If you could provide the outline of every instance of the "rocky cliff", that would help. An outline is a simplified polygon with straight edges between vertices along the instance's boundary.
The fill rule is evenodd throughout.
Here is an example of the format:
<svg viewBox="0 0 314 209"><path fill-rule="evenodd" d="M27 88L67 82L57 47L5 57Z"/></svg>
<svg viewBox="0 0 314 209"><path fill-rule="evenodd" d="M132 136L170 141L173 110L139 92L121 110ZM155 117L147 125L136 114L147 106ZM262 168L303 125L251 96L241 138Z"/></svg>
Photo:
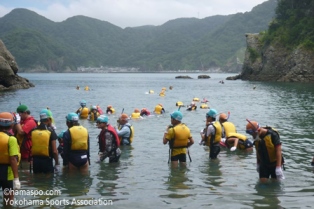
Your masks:
<svg viewBox="0 0 314 209"><path fill-rule="evenodd" d="M26 89L32 87L34 87L34 85L28 81L28 80L17 75L18 70L18 66L14 58L11 53L7 50L3 42L0 39L0 91L3 90L22 89Z"/></svg>
<svg viewBox="0 0 314 209"><path fill-rule="evenodd" d="M244 62L241 74L237 76L228 78L229 80L236 79L248 80L263 81L271 81L294 82L314 82L314 51L307 50L301 47L293 49L288 49L284 46L277 43L272 43L271 45L265 46L260 41L262 35L258 34L246 34L247 49L246 49Z"/></svg>

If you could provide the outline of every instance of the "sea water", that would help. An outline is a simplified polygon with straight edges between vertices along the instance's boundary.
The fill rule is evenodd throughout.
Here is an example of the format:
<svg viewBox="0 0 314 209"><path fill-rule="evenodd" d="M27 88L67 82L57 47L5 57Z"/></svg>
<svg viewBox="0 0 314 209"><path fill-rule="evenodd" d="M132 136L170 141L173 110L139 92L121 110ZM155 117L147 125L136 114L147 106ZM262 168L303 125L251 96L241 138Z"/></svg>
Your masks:
<svg viewBox="0 0 314 209"><path fill-rule="evenodd" d="M109 121L114 127L120 112L131 114L135 108L147 108L152 112L157 104L162 103L166 111L165 115L154 115L143 119L129 122L134 126L135 137L132 146L122 147L122 155L119 163L109 164L107 159L102 163L96 164L98 149L97 137L100 131L93 122L80 119L80 123L88 129L90 137L91 162L89 174L69 173L64 171L51 175L36 175L30 173L27 163L18 169L23 190L37 192L37 195L23 194L14 195L20 207L30 207L47 208L51 206L66 208L76 205L83 207L104 208L135 208L139 209L154 208L299 208L312 207L314 191L313 169L310 165L313 154L314 91L313 84L236 81L225 80L230 74L209 74L211 79L197 79L198 74L105 74L19 74L35 84L34 88L12 91L0 92L0 111L15 111L19 104L26 104L34 117L38 120L41 109L49 107L53 114L58 133L66 129L65 116L70 112L74 112L80 107L79 102L83 99L87 101L87 106L98 105L104 110L111 104L117 112L109 116ZM175 105L179 100L188 106L194 98L209 99L208 105L221 113L231 112L229 120L235 124L239 133L245 134L246 119L256 120L263 126L267 125L276 128L281 134L282 148L286 163L285 180L279 183L273 182L261 185L258 180L255 151L247 153L239 151L231 152L223 148L216 161L209 160L208 152L199 145L200 131L205 126L205 115L208 110L199 108L195 111L186 111L186 107L182 107L183 121L191 130L195 143L189 150L193 162L188 162L186 168L170 168L168 164L168 146L162 143L163 133L170 120L170 112L179 109ZM179 75L188 75L194 79L174 79ZM167 90L164 97L158 96L164 86ZM89 87L90 91L84 91L85 86ZM155 94L148 94L151 89ZM81 86L78 91L75 86ZM223 79L225 84L220 83Z"/></svg>

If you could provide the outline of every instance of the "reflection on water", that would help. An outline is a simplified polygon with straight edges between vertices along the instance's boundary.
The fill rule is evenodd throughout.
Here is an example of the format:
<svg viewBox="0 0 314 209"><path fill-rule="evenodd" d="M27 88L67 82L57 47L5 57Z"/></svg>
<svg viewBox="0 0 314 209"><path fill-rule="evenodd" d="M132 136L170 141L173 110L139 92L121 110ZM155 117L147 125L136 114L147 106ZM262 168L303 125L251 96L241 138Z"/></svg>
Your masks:
<svg viewBox="0 0 314 209"><path fill-rule="evenodd" d="M254 200L254 205L253 203L254 208L276 208L278 209L285 208L281 206L281 202L278 198L278 195L282 195L281 194L283 191L284 190L280 187L282 186L280 182L258 183L260 182L258 182L255 187L256 191L256 195L259 197Z"/></svg>
<svg viewBox="0 0 314 209"><path fill-rule="evenodd" d="M217 191L218 190L217 186L218 188L224 181L222 177L222 173L220 170L221 166L220 159L217 159L213 160L204 160L204 164L203 165L200 169L200 172L204 174L205 175L204 182L208 187L209 189L213 191Z"/></svg>

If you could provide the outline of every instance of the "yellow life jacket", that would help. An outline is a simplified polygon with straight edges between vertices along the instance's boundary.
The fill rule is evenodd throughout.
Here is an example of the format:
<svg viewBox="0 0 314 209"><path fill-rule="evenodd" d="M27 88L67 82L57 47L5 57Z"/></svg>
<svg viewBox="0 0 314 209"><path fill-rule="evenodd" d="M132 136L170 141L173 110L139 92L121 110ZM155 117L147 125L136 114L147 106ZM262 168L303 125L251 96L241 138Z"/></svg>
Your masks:
<svg viewBox="0 0 314 209"><path fill-rule="evenodd" d="M133 112L131 115L131 118L136 119L140 118L140 113Z"/></svg>
<svg viewBox="0 0 314 209"><path fill-rule="evenodd" d="M84 108L80 108L80 115L79 113L80 118L84 119L88 118L89 109L86 107L82 107Z"/></svg>
<svg viewBox="0 0 314 209"><path fill-rule="evenodd" d="M244 135L239 133L237 133L236 128L233 123L229 122L226 122L222 123L222 125L224 128L226 136L226 138L234 137L244 141L248 138Z"/></svg>
<svg viewBox="0 0 314 209"><path fill-rule="evenodd" d="M86 128L82 126L74 126L69 129L69 130L71 137L71 150L84 150L84 151L88 150L88 132Z"/></svg>
<svg viewBox="0 0 314 209"><path fill-rule="evenodd" d="M157 114L162 114L162 106L158 105L156 105L155 108L154 112Z"/></svg>
<svg viewBox="0 0 314 209"><path fill-rule="evenodd" d="M189 140L190 133L190 129L183 123L181 123L173 127L174 133L174 138L170 140L169 144L170 148L170 149L181 148L186 148L188 144Z"/></svg>
<svg viewBox="0 0 314 209"><path fill-rule="evenodd" d="M271 133L268 133L264 138L257 140L254 143L257 153L257 155L260 160L265 163L273 163L277 161L276 151L275 150L275 146L272 142ZM276 132L275 133L279 135L278 131L270 127L262 127L272 131Z"/></svg>
<svg viewBox="0 0 314 209"><path fill-rule="evenodd" d="M221 140L222 132L222 128L220 122L216 121L213 123L211 123L207 125L205 132L205 143L207 146L211 146L213 143L213 145L219 143ZM215 135L208 136L206 135L207 133L207 129L209 125L213 125L213 126L215 130Z"/></svg>
<svg viewBox="0 0 314 209"><path fill-rule="evenodd" d="M95 113L93 113L95 112L90 112L90 115L89 120L94 121L101 115L97 112ZM95 119L95 115L96 113L96 117Z"/></svg>
<svg viewBox="0 0 314 209"><path fill-rule="evenodd" d="M133 142L134 134L134 129L132 125L129 125L125 124L124 126L127 126L130 130L130 135L128 139L130 144ZM119 125L118 129L121 130L123 126L120 126ZM122 137L119 137L120 143L122 142Z"/></svg>
<svg viewBox="0 0 314 209"><path fill-rule="evenodd" d="M110 109L113 115L114 112L115 114L115 109L113 107L111 108Z"/></svg>
<svg viewBox="0 0 314 209"><path fill-rule="evenodd" d="M7 134L3 132L0 132L0 164L10 164L9 147L9 139L11 137Z"/></svg>
<svg viewBox="0 0 314 209"><path fill-rule="evenodd" d="M48 130L44 130L36 129L31 133L32 139L32 148L31 148L33 157L34 156L43 156L48 157L50 156L49 149L51 132Z"/></svg>

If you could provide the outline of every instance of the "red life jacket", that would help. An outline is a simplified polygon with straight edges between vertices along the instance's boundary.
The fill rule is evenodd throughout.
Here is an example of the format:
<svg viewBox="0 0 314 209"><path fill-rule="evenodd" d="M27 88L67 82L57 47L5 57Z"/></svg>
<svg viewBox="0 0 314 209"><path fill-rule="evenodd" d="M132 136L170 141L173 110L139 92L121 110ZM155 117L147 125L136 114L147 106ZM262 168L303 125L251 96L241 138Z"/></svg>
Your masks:
<svg viewBox="0 0 314 209"><path fill-rule="evenodd" d="M99 143L100 151L102 152L104 151L106 147L105 148L106 144L104 134L104 132L109 131L114 136L114 140L118 149L119 145L120 147L120 141L117 133L115 129L109 124L108 123L107 129L101 132L99 136Z"/></svg>

